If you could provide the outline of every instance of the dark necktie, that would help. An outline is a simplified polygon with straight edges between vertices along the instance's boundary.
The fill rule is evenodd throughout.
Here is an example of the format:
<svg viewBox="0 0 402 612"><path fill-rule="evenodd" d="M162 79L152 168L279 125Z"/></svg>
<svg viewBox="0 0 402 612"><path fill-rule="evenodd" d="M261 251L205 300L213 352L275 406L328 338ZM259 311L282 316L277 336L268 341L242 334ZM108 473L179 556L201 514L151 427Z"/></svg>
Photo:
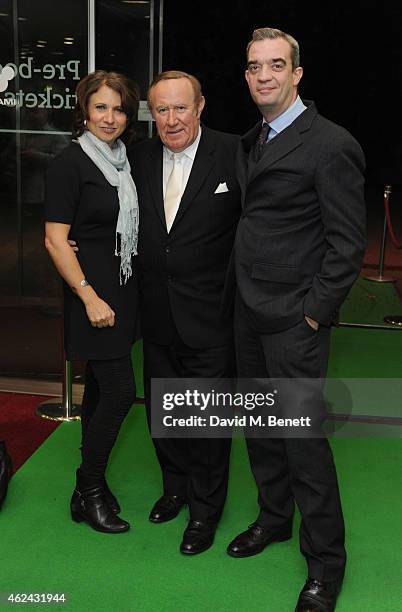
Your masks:
<svg viewBox="0 0 402 612"><path fill-rule="evenodd" d="M270 130L270 127L268 123L264 122L256 143L255 148L255 161L258 162L263 154L264 148L267 142L267 138Z"/></svg>

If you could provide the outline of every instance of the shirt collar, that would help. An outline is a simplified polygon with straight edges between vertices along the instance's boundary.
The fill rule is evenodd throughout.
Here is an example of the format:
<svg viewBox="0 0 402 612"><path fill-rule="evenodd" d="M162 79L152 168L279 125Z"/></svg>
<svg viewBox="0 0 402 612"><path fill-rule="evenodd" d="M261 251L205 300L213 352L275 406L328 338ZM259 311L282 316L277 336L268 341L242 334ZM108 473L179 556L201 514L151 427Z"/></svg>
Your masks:
<svg viewBox="0 0 402 612"><path fill-rule="evenodd" d="M185 155L194 161L197 150L201 136L201 126L199 126L199 130L196 138L192 144L180 153L180 156ZM164 155L167 159L172 159L174 152L169 149L164 145L163 147Z"/></svg>
<svg viewBox="0 0 402 612"><path fill-rule="evenodd" d="M269 123L271 130L277 134L284 130L286 128L307 108L304 104L299 95L297 97L290 107L289 107L281 114Z"/></svg>

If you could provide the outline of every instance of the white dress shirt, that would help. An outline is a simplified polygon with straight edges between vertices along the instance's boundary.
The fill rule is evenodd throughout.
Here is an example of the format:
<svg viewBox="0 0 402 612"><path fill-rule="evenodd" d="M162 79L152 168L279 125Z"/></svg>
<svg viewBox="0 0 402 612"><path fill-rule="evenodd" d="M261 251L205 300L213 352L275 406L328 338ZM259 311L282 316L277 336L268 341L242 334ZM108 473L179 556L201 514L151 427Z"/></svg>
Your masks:
<svg viewBox="0 0 402 612"><path fill-rule="evenodd" d="M200 126L196 139L192 144L179 154L181 158L181 162L183 166L183 177L181 195L182 196L186 187L198 147L201 135L201 128ZM165 198L167 182L173 168L173 152L165 146L163 148L163 197Z"/></svg>

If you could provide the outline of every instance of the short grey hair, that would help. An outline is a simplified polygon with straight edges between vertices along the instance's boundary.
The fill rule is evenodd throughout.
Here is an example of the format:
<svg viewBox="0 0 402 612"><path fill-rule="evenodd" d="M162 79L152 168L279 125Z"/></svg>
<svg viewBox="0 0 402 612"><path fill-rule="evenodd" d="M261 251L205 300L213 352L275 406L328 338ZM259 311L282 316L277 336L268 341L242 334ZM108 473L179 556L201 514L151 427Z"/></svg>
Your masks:
<svg viewBox="0 0 402 612"><path fill-rule="evenodd" d="M254 30L252 37L247 46L247 61L248 59L249 51L252 44L257 41L267 39L276 39L281 38L287 41L291 48L291 53L292 69L294 70L300 66L300 52L299 45L296 39L292 36L278 29L266 27L260 28Z"/></svg>
<svg viewBox="0 0 402 612"><path fill-rule="evenodd" d="M165 80L169 80L185 78L189 80L192 86L194 94L194 100L195 104L199 104L203 96L200 82L194 75L187 73L183 71L173 70L169 70L160 73L154 78L150 85L148 89L147 98L148 107L151 109L152 108L151 99L151 93L153 88L160 82Z"/></svg>

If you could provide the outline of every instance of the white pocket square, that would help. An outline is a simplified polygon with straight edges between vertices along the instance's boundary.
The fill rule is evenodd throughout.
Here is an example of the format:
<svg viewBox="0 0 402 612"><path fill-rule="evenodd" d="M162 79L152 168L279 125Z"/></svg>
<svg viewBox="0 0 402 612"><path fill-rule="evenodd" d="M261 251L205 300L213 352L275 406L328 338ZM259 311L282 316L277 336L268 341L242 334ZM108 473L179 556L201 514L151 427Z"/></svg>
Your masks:
<svg viewBox="0 0 402 612"><path fill-rule="evenodd" d="M220 183L216 189L214 193L216 194L221 193L227 192L229 191L227 186L226 182L224 183Z"/></svg>

